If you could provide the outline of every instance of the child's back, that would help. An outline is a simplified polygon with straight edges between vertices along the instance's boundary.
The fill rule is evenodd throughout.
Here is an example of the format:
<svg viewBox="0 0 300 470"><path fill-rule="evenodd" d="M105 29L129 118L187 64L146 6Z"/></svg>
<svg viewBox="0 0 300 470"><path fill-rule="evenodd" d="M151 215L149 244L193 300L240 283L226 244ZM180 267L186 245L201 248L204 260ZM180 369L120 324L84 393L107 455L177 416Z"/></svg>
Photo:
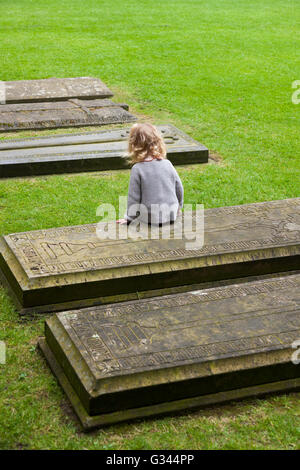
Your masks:
<svg viewBox="0 0 300 470"><path fill-rule="evenodd" d="M162 224L174 222L178 214L179 208L183 206L183 187L180 179L175 169L170 161L166 159L166 148L162 137L159 132L153 125L144 123L145 124L135 124L131 129L129 136L128 148L133 166L131 171L128 197L127 212L124 219L119 219L119 223L128 223L137 218L140 221L153 224Z"/></svg>
<svg viewBox="0 0 300 470"><path fill-rule="evenodd" d="M159 160L154 158L154 159L137 163L133 167L131 171L128 199L127 219L131 220L136 217L138 206L134 206L141 204L145 207L140 208L140 220L147 223L158 224L162 224L175 221L179 209L183 204L183 187L180 179L175 169L170 161L166 159Z"/></svg>

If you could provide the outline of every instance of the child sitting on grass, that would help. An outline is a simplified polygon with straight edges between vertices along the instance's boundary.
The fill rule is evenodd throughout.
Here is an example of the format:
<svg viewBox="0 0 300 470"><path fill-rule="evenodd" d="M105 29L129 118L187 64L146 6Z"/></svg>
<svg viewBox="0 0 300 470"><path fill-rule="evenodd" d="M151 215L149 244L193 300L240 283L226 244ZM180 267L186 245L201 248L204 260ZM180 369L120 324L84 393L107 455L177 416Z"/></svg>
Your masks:
<svg viewBox="0 0 300 470"><path fill-rule="evenodd" d="M179 176L172 164L166 157L166 148L162 137L157 129L153 125L146 123L133 125L130 132L128 146L132 167L130 178L127 206L127 212L124 219L116 221L121 224L129 223L136 219L142 222L155 225L161 225L174 222L183 205L183 187Z"/></svg>

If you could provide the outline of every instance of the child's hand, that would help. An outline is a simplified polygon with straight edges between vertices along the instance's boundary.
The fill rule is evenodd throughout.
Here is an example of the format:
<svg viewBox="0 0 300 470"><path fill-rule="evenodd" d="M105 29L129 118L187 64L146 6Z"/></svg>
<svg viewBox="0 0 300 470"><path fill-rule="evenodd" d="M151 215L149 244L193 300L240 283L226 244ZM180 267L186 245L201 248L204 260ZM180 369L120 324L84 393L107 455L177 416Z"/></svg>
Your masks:
<svg viewBox="0 0 300 470"><path fill-rule="evenodd" d="M123 218L124 219L120 219L116 221L116 223L121 224L127 224L127 220Z"/></svg>

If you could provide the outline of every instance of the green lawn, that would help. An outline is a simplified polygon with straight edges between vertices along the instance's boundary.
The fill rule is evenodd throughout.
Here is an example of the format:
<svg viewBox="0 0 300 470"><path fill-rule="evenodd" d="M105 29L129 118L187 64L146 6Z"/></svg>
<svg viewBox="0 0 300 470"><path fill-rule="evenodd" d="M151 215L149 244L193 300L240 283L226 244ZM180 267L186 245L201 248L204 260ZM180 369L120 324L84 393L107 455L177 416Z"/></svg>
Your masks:
<svg viewBox="0 0 300 470"><path fill-rule="evenodd" d="M181 128L203 143L222 160L217 164L177 168L185 186L185 203L204 203L205 208L300 196L300 157L300 105L291 104L292 82L300 77L300 37L299 32L300 10L297 0L239 0L165 0L161 2L146 0L84 0L0 0L0 48L1 80L31 79L51 77L94 76L102 78L115 93L115 98L129 103L131 110L158 124L170 122ZM43 318L22 323L3 288L0 292L0 339L7 343L7 364L0 367L0 448L11 449L62 449L235 449L242 448L299 449L300 435L299 420L300 408L299 393L261 400L248 400L232 405L220 406L178 416L119 425L84 435L73 417L67 400L36 349L37 338L43 334ZM127 194L129 171L110 172L4 180L0 181L0 234L56 226L96 222L96 207L103 202L112 202L117 206L118 196ZM2 134L0 138L16 137L11 134ZM38 133L23 132L18 135L34 135Z"/></svg>

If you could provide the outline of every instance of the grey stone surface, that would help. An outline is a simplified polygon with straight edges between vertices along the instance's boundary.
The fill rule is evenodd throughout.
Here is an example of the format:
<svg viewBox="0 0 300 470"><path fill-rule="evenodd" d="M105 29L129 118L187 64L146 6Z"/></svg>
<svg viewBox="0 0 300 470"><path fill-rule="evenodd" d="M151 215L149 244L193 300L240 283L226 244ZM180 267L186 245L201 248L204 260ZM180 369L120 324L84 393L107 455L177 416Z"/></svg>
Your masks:
<svg viewBox="0 0 300 470"><path fill-rule="evenodd" d="M45 342L62 371L56 374L59 379L64 374L87 415L83 425L89 427L88 417L97 417L102 424L109 423L113 415L115 422L131 416L128 410L133 410L143 416L142 408L154 407L154 415L166 409L175 411L191 405L194 397L196 407L200 397L218 394L220 402L229 391L251 387L254 395L258 386L263 386L265 391L269 391L269 384L277 384L272 391L280 390L280 382L296 379L295 383L299 388L300 368L291 362L292 344L300 336L300 274L238 284L143 300L58 313L46 321Z"/></svg>
<svg viewBox="0 0 300 470"><path fill-rule="evenodd" d="M6 103L17 103L40 102L64 100L71 98L105 98L112 97L113 93L108 88L100 79L91 77L77 77L75 78L54 78L31 80L9 81L5 82L6 98Z"/></svg>
<svg viewBox="0 0 300 470"><path fill-rule="evenodd" d="M52 173L60 173L82 171L93 171L128 168L127 161L124 157L127 149L127 141L130 128L100 131L95 133L59 135L37 138L0 141L0 177L23 176ZM204 163L208 161L208 149L171 125L158 126L162 133L167 147L168 158L175 164Z"/></svg>
<svg viewBox="0 0 300 470"><path fill-rule="evenodd" d="M107 99L84 100L76 99L66 101L31 103L6 104L0 106L0 131L5 132L18 130L56 128L111 124L115 123L132 122L136 120L135 116L129 113L127 105L119 104L114 103Z"/></svg>
<svg viewBox="0 0 300 470"><path fill-rule="evenodd" d="M68 302L73 306L87 306L99 303L139 298L142 291L157 296L157 290L175 288L179 286L287 271L300 269L300 198L205 210L204 246L198 249L188 250L185 243L192 234L191 230L184 233L182 238L176 238L182 219L177 219L167 239L133 239L126 233L127 227L108 222L109 230L116 228L116 240L101 239L96 235L105 231L106 223L48 229L7 235L0 239L0 268L4 279L9 286L20 312L62 310Z"/></svg>

